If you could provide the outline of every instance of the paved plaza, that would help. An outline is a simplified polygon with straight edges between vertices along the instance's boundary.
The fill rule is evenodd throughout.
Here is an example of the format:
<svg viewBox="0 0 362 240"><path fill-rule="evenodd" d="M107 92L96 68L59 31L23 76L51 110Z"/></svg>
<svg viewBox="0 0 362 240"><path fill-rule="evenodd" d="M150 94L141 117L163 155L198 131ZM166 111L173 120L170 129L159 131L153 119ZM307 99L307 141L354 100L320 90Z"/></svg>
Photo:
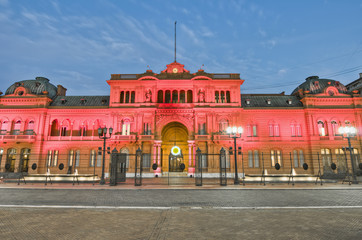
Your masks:
<svg viewBox="0 0 362 240"><path fill-rule="evenodd" d="M284 184L267 185L262 187L258 185L217 187L212 185L199 188L189 186L167 187L160 188L144 186L140 188L120 186L114 187L82 184L74 186L70 184L55 184L48 186L41 184L33 184L19 185L9 183L0 185L0 239L360 239L362 234L362 186L355 185L326 184L322 185L300 184L294 187Z"/></svg>

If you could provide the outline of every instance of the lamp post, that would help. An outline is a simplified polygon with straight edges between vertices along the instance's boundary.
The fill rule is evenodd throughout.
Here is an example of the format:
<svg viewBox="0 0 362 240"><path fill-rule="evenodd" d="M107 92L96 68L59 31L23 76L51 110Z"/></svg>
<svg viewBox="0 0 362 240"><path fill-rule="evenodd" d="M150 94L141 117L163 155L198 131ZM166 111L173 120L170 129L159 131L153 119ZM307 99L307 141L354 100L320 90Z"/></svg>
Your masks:
<svg viewBox="0 0 362 240"><path fill-rule="evenodd" d="M352 169L352 183L357 184L358 184L358 182L355 175L354 169L353 156L352 152L353 148L351 147L351 143L350 139L356 135L357 131L358 130L354 127L350 126L346 126L344 127L340 127L339 130L339 134L340 132L343 136L343 137L347 138L348 142L348 148L345 148L346 150L348 149L350 152L351 163ZM347 167L348 169L348 166Z"/></svg>
<svg viewBox="0 0 362 240"><path fill-rule="evenodd" d="M112 132L113 132L113 128L109 128L109 137L105 136L107 135L107 128L105 127L103 128L98 128L98 134L100 139L103 139L104 143L103 144L103 154L102 169L102 173L100 183L100 185L104 185L105 184L104 173L105 160L106 144L106 140L111 138Z"/></svg>
<svg viewBox="0 0 362 240"><path fill-rule="evenodd" d="M243 131L242 127L238 127L234 126L233 127L229 127L227 128L227 132L229 135L229 137L234 139L234 151L235 169L235 173L234 184L239 186L240 182L238 177L237 156L236 139L239 138L241 138L241 135Z"/></svg>

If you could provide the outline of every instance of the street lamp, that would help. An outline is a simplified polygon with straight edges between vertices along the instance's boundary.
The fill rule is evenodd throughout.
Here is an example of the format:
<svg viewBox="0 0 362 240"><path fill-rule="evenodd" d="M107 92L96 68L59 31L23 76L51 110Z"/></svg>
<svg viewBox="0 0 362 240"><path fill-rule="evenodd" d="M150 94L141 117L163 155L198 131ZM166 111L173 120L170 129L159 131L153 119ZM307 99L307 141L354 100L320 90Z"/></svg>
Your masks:
<svg viewBox="0 0 362 240"><path fill-rule="evenodd" d="M102 127L98 128L98 134L100 139L103 139L104 143L103 144L103 154L102 169L102 173L100 183L100 185L104 185L105 184L104 173L105 160L106 144L106 140L111 138L112 132L113 132L113 128L109 128L109 137L105 136L107 135L107 127L101 128Z"/></svg>
<svg viewBox="0 0 362 240"><path fill-rule="evenodd" d="M244 128L240 127L232 126L234 127L229 127L227 128L227 132L229 135L229 137L234 139L234 151L235 169L235 174L234 183L235 185L239 185L240 184L238 176L237 163L237 156L236 139L239 138L240 138Z"/></svg>
<svg viewBox="0 0 362 240"><path fill-rule="evenodd" d="M357 184L358 184L358 182L356 178L354 170L353 155L352 153L353 149L351 146L351 142L350 139L356 135L357 131L358 130L354 127L350 126L346 126L344 127L340 127L339 129L339 133L343 135L343 137L347 138L348 142L348 148L345 148L345 150L349 150L350 152L351 163L352 169L352 179L353 179L352 183ZM348 166L347 167L348 169Z"/></svg>

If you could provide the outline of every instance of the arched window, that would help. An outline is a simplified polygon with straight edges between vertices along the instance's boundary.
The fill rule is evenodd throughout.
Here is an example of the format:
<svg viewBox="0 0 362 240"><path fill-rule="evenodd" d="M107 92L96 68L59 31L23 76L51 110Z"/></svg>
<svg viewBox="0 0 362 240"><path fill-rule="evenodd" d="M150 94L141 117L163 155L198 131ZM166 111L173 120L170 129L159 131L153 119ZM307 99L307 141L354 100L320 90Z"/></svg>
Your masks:
<svg viewBox="0 0 362 240"><path fill-rule="evenodd" d="M129 103L130 101L130 92L128 91L126 91L125 102L125 103Z"/></svg>
<svg viewBox="0 0 362 240"><path fill-rule="evenodd" d="M319 135L322 136L326 136L326 132L325 125L323 121L318 121L317 125L318 124Z"/></svg>
<svg viewBox="0 0 362 240"><path fill-rule="evenodd" d="M337 122L333 120L332 122L331 120L331 124L332 132L333 136L335 136L339 135L338 130L338 123Z"/></svg>
<svg viewBox="0 0 362 240"><path fill-rule="evenodd" d="M219 103L220 98L219 97L219 91L215 91L215 103Z"/></svg>
<svg viewBox="0 0 362 240"><path fill-rule="evenodd" d="M227 103L230 103L231 102L230 95L230 91L226 91L226 99Z"/></svg>
<svg viewBox="0 0 362 240"><path fill-rule="evenodd" d="M187 93L187 103L192 103L193 101L193 94L192 90L188 90Z"/></svg>
<svg viewBox="0 0 362 240"><path fill-rule="evenodd" d="M274 129L273 124L269 124L269 136L272 137L274 136Z"/></svg>
<svg viewBox="0 0 362 240"><path fill-rule="evenodd" d="M126 154L126 169L130 168L129 167L129 152L128 148L122 148L120 151L120 153Z"/></svg>
<svg viewBox="0 0 362 240"><path fill-rule="evenodd" d="M6 171L9 172L14 172L15 166L16 157L17 149L13 148L9 148L11 149L8 149L7 154L7 159L6 164L9 164L10 168Z"/></svg>
<svg viewBox="0 0 362 240"><path fill-rule="evenodd" d="M302 125L298 124L294 127L296 127L296 134L299 138L300 137L302 136L301 126Z"/></svg>
<svg viewBox="0 0 362 240"><path fill-rule="evenodd" d="M274 136L279 137L280 136L279 125L278 124L274 124Z"/></svg>
<svg viewBox="0 0 362 240"><path fill-rule="evenodd" d="M185 103L185 92L186 91L182 90L180 92L180 103Z"/></svg>
<svg viewBox="0 0 362 240"><path fill-rule="evenodd" d="M59 136L59 125L57 120L56 119L52 121L51 130L51 134L49 135L54 136Z"/></svg>
<svg viewBox="0 0 362 240"><path fill-rule="evenodd" d="M158 92L158 96L157 100L158 98L157 102L159 103L163 103L163 92L164 91L160 90Z"/></svg>
<svg viewBox="0 0 362 240"><path fill-rule="evenodd" d="M64 121L61 128L61 136L70 136L70 130L69 132L70 126L69 128L69 123L68 121Z"/></svg>
<svg viewBox="0 0 362 240"><path fill-rule="evenodd" d="M178 103L178 91L177 90L173 90L172 93L172 103Z"/></svg>
<svg viewBox="0 0 362 240"><path fill-rule="evenodd" d="M128 119L124 119L122 123L122 135L130 135L130 120Z"/></svg>
<svg viewBox="0 0 362 240"><path fill-rule="evenodd" d="M220 98L221 97L220 101L221 103L225 103L225 92L223 91L222 90L220 96L221 94Z"/></svg>
<svg viewBox="0 0 362 240"><path fill-rule="evenodd" d="M120 103L124 103L124 98L125 96L124 91L121 91L120 96Z"/></svg>
<svg viewBox="0 0 362 240"><path fill-rule="evenodd" d="M33 135L34 133L34 121L32 120L28 122L27 129L25 131L25 135Z"/></svg>
<svg viewBox="0 0 362 240"><path fill-rule="evenodd" d="M171 94L170 90L166 90L165 97L165 103L170 103L171 101Z"/></svg>
<svg viewBox="0 0 362 240"><path fill-rule="evenodd" d="M135 91L132 91L131 94L131 103L135 103Z"/></svg>
<svg viewBox="0 0 362 240"><path fill-rule="evenodd" d="M80 126L79 135L82 136L87 136L87 127L84 123Z"/></svg>
<svg viewBox="0 0 362 240"><path fill-rule="evenodd" d="M20 133L21 124L21 120L16 120L18 121L15 121L12 133L12 135L19 135Z"/></svg>
<svg viewBox="0 0 362 240"><path fill-rule="evenodd" d="M9 121L5 120L2 122L1 129L1 135L6 135L7 134L8 126L8 122Z"/></svg>

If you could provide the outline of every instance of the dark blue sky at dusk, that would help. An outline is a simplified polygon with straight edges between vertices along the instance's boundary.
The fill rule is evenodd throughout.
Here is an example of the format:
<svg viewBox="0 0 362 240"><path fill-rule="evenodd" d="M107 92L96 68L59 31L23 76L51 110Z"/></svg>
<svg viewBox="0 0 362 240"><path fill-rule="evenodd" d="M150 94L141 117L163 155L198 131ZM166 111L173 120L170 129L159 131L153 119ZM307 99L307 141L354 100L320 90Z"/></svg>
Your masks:
<svg viewBox="0 0 362 240"><path fill-rule="evenodd" d="M212 73L239 73L245 81L241 88L241 93L279 93L283 91L289 94L309 76L315 75L340 81L345 84L357 79L362 71L362 1L352 0L314 0L292 1L284 0L262 1L218 1L214 0L196 1L168 1L64 0L0 0L0 73L1 89L2 93L13 83L20 80L33 79L37 76L47 77L55 85L61 84L68 89L67 95L109 95L109 87L106 81L113 73L144 73L148 66L155 72L160 72L174 60L174 23L177 19L177 61L185 65L186 69L195 72L204 65L203 70Z"/></svg>

